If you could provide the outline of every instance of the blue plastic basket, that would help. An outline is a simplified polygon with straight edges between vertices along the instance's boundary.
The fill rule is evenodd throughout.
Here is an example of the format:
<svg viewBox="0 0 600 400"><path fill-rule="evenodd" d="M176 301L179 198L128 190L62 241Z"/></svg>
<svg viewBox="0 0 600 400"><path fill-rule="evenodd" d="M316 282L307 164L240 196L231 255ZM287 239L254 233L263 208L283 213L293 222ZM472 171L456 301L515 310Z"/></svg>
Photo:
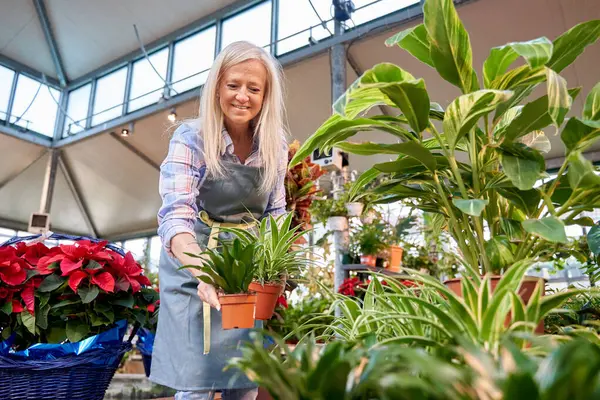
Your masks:
<svg viewBox="0 0 600 400"><path fill-rule="evenodd" d="M24 360L0 355L0 400L102 400L109 385L125 353L131 350L132 346L131 341L137 331L136 326L126 342L116 343L76 355L70 355L49 360ZM52 234L48 239L59 240L89 240L97 243L101 240L92 238L59 234ZM0 245L2 247L39 238L41 234L24 237L15 237ZM123 250L116 246L109 244L105 247L124 255Z"/></svg>

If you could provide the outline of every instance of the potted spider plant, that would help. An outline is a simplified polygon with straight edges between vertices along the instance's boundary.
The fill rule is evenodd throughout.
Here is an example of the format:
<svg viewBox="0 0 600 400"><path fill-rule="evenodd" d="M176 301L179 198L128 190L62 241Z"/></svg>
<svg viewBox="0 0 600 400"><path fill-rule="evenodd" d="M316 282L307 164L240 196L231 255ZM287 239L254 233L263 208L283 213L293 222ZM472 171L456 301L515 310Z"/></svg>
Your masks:
<svg viewBox="0 0 600 400"><path fill-rule="evenodd" d="M221 308L222 318L222 328L226 330L238 328L253 328L255 319L256 294L249 287L258 266L256 261L257 247L256 243L246 243L237 238L232 241L225 242L221 240L219 249L208 249L199 255L187 254L193 257L202 259L202 266L187 265L180 268L194 268L204 273L197 278L216 287Z"/></svg>
<svg viewBox="0 0 600 400"><path fill-rule="evenodd" d="M462 274L480 283L483 275L493 274L492 288L513 265L525 260L530 264L543 260L548 249L568 242L565 225L594 225L590 217L581 217L581 213L600 207L600 178L591 162L585 159L583 152L600 139L600 83L587 95L581 116L565 118L581 88L570 89L561 72L600 37L600 20L588 21L577 25L552 41L544 37L492 48L484 64L481 80L473 67L470 39L451 0L425 0L423 7L424 22L399 33L385 41L387 46L398 46L437 71L441 77L459 88L463 93L444 107L430 100L425 82L392 63L378 64L359 77L333 105L334 114L308 139L290 162L292 166L316 148L326 152L333 147L353 154L366 155L384 154L396 156L396 160L377 164L363 175L371 179L382 173L390 178L372 190L383 197L378 203L388 203L408 199L416 208L435 214L435 224L450 233L458 247L463 266ZM559 131L565 150L565 157L555 179L549 179L540 186L535 184L547 176L543 154L550 144L543 130ZM375 130L388 133L401 143L347 142L357 132ZM382 104L399 109L397 116L380 115L367 117L366 112ZM540 280L524 280L529 287L521 292L526 301ZM529 96L543 83L548 94L529 100ZM450 283L458 293L465 290L459 281ZM520 57L526 62L511 68Z"/></svg>
<svg viewBox="0 0 600 400"><path fill-rule="evenodd" d="M283 292L286 277L298 271L311 261L306 257L307 248L294 245L307 231L303 230L301 225L292 226L294 217L293 212L281 216L264 218L258 225L258 229L255 231L232 228L222 229L234 234L246 245L256 244L256 268L253 274L253 279L248 288L257 293L256 312L255 318L259 320L267 320L272 317L279 295Z"/></svg>

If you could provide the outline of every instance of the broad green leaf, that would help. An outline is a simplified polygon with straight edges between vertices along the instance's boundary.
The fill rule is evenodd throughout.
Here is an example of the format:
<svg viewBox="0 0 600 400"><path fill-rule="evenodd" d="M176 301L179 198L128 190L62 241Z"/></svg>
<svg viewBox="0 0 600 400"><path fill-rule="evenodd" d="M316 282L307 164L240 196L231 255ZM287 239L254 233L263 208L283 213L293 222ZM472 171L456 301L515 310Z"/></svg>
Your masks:
<svg viewBox="0 0 600 400"><path fill-rule="evenodd" d="M48 328L48 315L51 309L51 306L47 304L36 311L36 317L35 315L36 324L38 327L44 330Z"/></svg>
<svg viewBox="0 0 600 400"><path fill-rule="evenodd" d="M382 144L369 142L359 143L344 142L336 145L339 148L344 151L355 154L363 155L386 154L403 154L419 161L430 170L433 171L436 169L436 163L435 159L430 151L417 142L411 141L407 142L394 144Z"/></svg>
<svg viewBox="0 0 600 400"><path fill-rule="evenodd" d="M118 305L123 307L130 308L130 309L134 307L135 303L134 297L129 293L125 293L127 294L123 295L116 299L110 301L108 302L114 305Z"/></svg>
<svg viewBox="0 0 600 400"><path fill-rule="evenodd" d="M0 311L7 315L13 314L12 313L13 309L12 302L3 302L5 303L0 306Z"/></svg>
<svg viewBox="0 0 600 400"><path fill-rule="evenodd" d="M79 320L75 319L73 320L68 320L66 326L66 333L67 337L71 343L75 343L80 341L84 339L89 334L90 328L88 324Z"/></svg>
<svg viewBox="0 0 600 400"><path fill-rule="evenodd" d="M448 140L448 143L451 149L455 148L458 141L474 127L480 118L495 109L501 103L508 100L512 96L512 92L507 91L481 90L476 92L460 96L450 104L446 111L443 123L444 132Z"/></svg>
<svg viewBox="0 0 600 400"><path fill-rule="evenodd" d="M81 299L84 304L92 302L98 295L100 292L99 288L96 286L91 286L89 287L79 287L78 289L78 293Z"/></svg>
<svg viewBox="0 0 600 400"><path fill-rule="evenodd" d="M444 79L460 88L464 94L479 90L476 74L472 66L472 50L468 34L459 18L452 0L426 0L423 7L424 19L424 25L430 39L431 46L430 51L431 59L437 71Z"/></svg>
<svg viewBox="0 0 600 400"><path fill-rule="evenodd" d="M500 225L505 234L509 237L509 240L514 241L519 241L523 240L524 236L524 231L519 221L512 219L504 218L500 218Z"/></svg>
<svg viewBox="0 0 600 400"><path fill-rule="evenodd" d="M520 138L519 142L525 145L530 148L538 151L544 153L548 153L551 149L551 143L550 141L543 131L533 131L524 136Z"/></svg>
<svg viewBox="0 0 600 400"><path fill-rule="evenodd" d="M514 257L509 237L505 236L496 236L485 242L485 248L486 254L491 265L492 271L498 272L510 266L514 263Z"/></svg>
<svg viewBox="0 0 600 400"><path fill-rule="evenodd" d="M536 211L540 203L541 199L541 193L536 189L532 189L524 191L520 190L516 188L499 188L498 192L501 196L505 198L511 203L518 208L530 216Z"/></svg>
<svg viewBox="0 0 600 400"><path fill-rule="evenodd" d="M504 90L513 90L518 94L519 89L522 89L528 87L532 87L546 80L546 76L545 67L541 67L533 69L527 65L524 65L513 69L498 77L493 81L489 83L489 89ZM528 93L524 92L516 103L509 105L512 107L522 100Z"/></svg>
<svg viewBox="0 0 600 400"><path fill-rule="evenodd" d="M525 105L517 116L502 131L498 131L498 137L505 141L512 142L525 135L533 131L542 130L552 123L552 118L549 113L549 100L547 94ZM578 88L568 90L569 95L574 99L581 90Z"/></svg>
<svg viewBox="0 0 600 400"><path fill-rule="evenodd" d="M56 289L61 286L65 281L66 283L66 277L62 277L55 274L50 274L43 280L39 288L37 289L41 292L50 292Z"/></svg>
<svg viewBox="0 0 600 400"><path fill-rule="evenodd" d="M583 116L583 119L598 121L600 121L600 81L593 88L588 95L586 99L582 116Z"/></svg>
<svg viewBox="0 0 600 400"><path fill-rule="evenodd" d="M452 201L455 206L464 213L473 216L479 217L485 207L489 202L489 200L473 199L458 199L454 198Z"/></svg>
<svg viewBox="0 0 600 400"><path fill-rule="evenodd" d="M31 334L35 335L36 333L36 321L35 316L31 315L28 310L25 310L21 312L20 317L21 315L21 320L23 324Z"/></svg>
<svg viewBox="0 0 600 400"><path fill-rule="evenodd" d="M584 51L587 46L596 42L600 36L600 20L592 20L577 25L561 35L553 41L553 52L552 57L546 65L555 71L560 72L574 61Z"/></svg>
<svg viewBox="0 0 600 400"><path fill-rule="evenodd" d="M591 162L585 159L581 153L576 152L569 155L569 167L567 173L570 187L574 190L579 189L600 189L600 176L598 176Z"/></svg>
<svg viewBox="0 0 600 400"><path fill-rule="evenodd" d="M534 69L542 66L551 58L553 44L546 37L541 37L527 42L517 42L509 43L503 46L492 48L490 55L484 63L484 80L486 87L497 77L505 73L510 65L520 56L524 57L530 68Z"/></svg>
<svg viewBox="0 0 600 400"><path fill-rule="evenodd" d="M533 234L551 242L568 243L565 230L565 226L561 220L555 217L548 217L540 219L530 219L522 222L523 227L528 233Z"/></svg>
<svg viewBox="0 0 600 400"><path fill-rule="evenodd" d="M397 45L401 48L407 51L416 58L426 64L432 67L435 67L430 54L431 41L423 24L418 25L404 30L389 38L385 42L386 46L390 47Z"/></svg>
<svg viewBox="0 0 600 400"><path fill-rule="evenodd" d="M595 223L593 219L589 217L580 217L582 218L578 218L571 221L568 225L572 225L587 226L591 227L595 225Z"/></svg>
<svg viewBox="0 0 600 400"><path fill-rule="evenodd" d="M570 109L572 104L572 99L568 93L567 86L567 82L557 73L550 68L546 68L547 78L547 82L549 115L556 126L558 127L562 124L567 113Z"/></svg>
<svg viewBox="0 0 600 400"><path fill-rule="evenodd" d="M49 328L49 332L47 333L47 337L48 343L61 343L65 341L67 339L65 326L63 325L62 327L56 326L52 326Z"/></svg>
<svg viewBox="0 0 600 400"><path fill-rule="evenodd" d="M527 190L531 189L540 177L544 169L544 163L537 160L516 156L503 152L500 159L504 172L514 185L521 190Z"/></svg>
<svg viewBox="0 0 600 400"><path fill-rule="evenodd" d="M600 225L594 225L590 230L587 235L587 239L588 245L590 249L596 256L600 256Z"/></svg>
<svg viewBox="0 0 600 400"><path fill-rule="evenodd" d="M580 120L576 118L570 118L564 128L561 134L561 138L566 147L569 152L576 151L584 151L594 144L600 137L600 121L596 121Z"/></svg>
<svg viewBox="0 0 600 400"><path fill-rule="evenodd" d="M315 149L327 150L322 147L332 146L341 141L343 141L361 131L378 130L382 130L404 139L414 139L414 136L407 131L401 128L396 124L391 124L378 120L366 118L349 119L345 118L338 114L334 114L312 135L305 141L289 164L290 168L299 163L307 157L311 155Z"/></svg>
<svg viewBox="0 0 600 400"><path fill-rule="evenodd" d="M356 180L348 190L348 202L354 201L361 191L365 191L365 186L370 183L380 175L380 172L374 168L370 168L370 169L362 173L360 177Z"/></svg>

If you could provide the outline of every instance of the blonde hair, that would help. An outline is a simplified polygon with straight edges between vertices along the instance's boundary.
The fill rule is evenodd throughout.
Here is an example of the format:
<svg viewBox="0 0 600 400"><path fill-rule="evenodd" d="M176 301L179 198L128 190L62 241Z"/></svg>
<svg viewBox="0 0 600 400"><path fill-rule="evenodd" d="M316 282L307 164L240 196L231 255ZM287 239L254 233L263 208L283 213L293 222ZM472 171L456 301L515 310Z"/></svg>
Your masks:
<svg viewBox="0 0 600 400"><path fill-rule="evenodd" d="M267 83L261 111L250 124L259 142L259 156L263 167L262 180L259 190L263 193L273 190L277 181L278 171L287 132L285 125L285 114L282 73L280 65L275 58L263 49L248 42L238 41L229 45L218 54L211 68L201 94L198 125L204 140L204 155L208 174L213 177L225 177L225 170L220 159L224 144L222 140L222 132L224 125L224 116L217 97L220 82L224 73L228 68L248 60L260 60L267 70Z"/></svg>

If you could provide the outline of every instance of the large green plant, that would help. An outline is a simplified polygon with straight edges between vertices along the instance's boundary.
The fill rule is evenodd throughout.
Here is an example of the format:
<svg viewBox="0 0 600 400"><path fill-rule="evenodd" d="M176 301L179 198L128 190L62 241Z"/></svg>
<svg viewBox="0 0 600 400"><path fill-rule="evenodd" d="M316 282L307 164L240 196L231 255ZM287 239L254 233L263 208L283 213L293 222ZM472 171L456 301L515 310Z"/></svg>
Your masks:
<svg viewBox="0 0 600 400"><path fill-rule="evenodd" d="M281 280L283 276L289 275L297 272L311 262L307 255L308 247L294 247L295 242L307 232L300 225L292 226L294 214L290 213L276 217L270 216L260 221L257 231L232 228L222 228L222 230L236 235L241 242L247 245L255 244L256 248L256 259L257 267L254 273L254 278L262 284L277 282Z"/></svg>
<svg viewBox="0 0 600 400"><path fill-rule="evenodd" d="M289 164L293 165L318 148L325 151L333 147L359 155L389 154L398 156L395 161L377 164L364 174L371 179L380 174L389 174L391 178L374 191L385 196L383 202L412 199L416 207L436 214L442 226L449 230L460 249L469 273L474 276L484 272L500 272L524 258L534 259L544 249L556 243L567 242L565 224L593 225L589 218L579 218L581 213L600 206L600 178L582 153L600 138L600 83L587 96L582 116L564 119L580 89L570 89L560 73L600 36L600 19L579 24L552 41L544 37L492 48L483 68L481 82L473 67L470 39L459 18L452 0L424 0L424 22L395 35L386 41L387 46L398 45L429 66L435 68L441 77L459 88L463 94L450 103L446 109L431 101L423 79L418 79L398 66L387 63L378 64L358 78L334 104L334 113L305 143ZM566 150L565 158L556 179L534 188L536 182L547 175L542 151L549 143L542 130L553 126L559 131ZM385 131L403 142L394 144L374 143L354 143L345 141L360 131ZM379 104L398 108L401 115L364 117L365 113ZM534 89L542 83L546 83L547 95L525 102ZM520 56L526 62L522 65L509 69ZM468 162L457 161L459 153L464 154ZM483 235L486 228L490 230L490 240Z"/></svg>
<svg viewBox="0 0 600 400"><path fill-rule="evenodd" d="M205 273L197 278L212 285L226 294L232 294L247 293L249 286L253 279L255 272L258 267L256 260L257 247L255 243L243 243L240 239L236 238L232 241L228 242L223 242L219 249L208 249L204 252L198 255L190 253L185 254L202 260L202 266L190 265L182 266L181 269L186 268L195 268Z"/></svg>

